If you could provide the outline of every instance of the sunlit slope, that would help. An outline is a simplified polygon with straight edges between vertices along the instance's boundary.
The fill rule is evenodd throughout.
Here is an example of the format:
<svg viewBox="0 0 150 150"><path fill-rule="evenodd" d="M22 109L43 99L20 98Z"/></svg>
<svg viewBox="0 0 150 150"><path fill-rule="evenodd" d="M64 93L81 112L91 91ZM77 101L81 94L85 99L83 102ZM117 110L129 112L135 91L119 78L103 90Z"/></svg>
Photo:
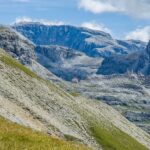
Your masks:
<svg viewBox="0 0 150 150"><path fill-rule="evenodd" d="M39 132L34 131L31 129L18 125L14 123L8 122L10 121L3 119L5 118L0 117L0 149L3 150L25 150L23 149L30 150L70 150L90 150L90 149L80 144L80 146L78 143L78 145L72 142L69 142L55 138L49 136L41 133Z"/></svg>
<svg viewBox="0 0 150 150"><path fill-rule="evenodd" d="M117 112L113 109L105 104L94 100L88 100L84 98L80 97L73 97L58 87L51 83L42 79L32 72L17 62L1 50L0 55L0 114L4 117L14 122L24 125L51 135L59 137L66 140L85 144L94 149L115 150L147 150L150 146L150 139L149 135L128 121ZM47 136L41 140L39 136L40 145L44 147L44 140L47 146ZM33 137L33 142L28 143L36 147L37 137L34 144L34 135ZM22 142L15 145L18 146L25 146ZM16 135L17 141L21 138L17 135ZM0 138L1 142L3 142L2 138ZM3 144L7 141L7 137ZM18 134L20 130L18 127ZM38 136L40 134L34 133ZM2 132L2 134L8 132Z"/></svg>

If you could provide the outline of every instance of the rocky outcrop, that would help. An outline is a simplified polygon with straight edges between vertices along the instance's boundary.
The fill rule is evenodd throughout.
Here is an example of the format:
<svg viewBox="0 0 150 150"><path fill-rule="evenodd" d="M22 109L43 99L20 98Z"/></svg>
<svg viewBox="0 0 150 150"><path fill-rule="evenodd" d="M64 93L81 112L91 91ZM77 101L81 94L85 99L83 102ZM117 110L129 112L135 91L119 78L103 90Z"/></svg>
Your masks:
<svg viewBox="0 0 150 150"><path fill-rule="evenodd" d="M99 69L97 73L100 74L106 75L117 74L123 74L129 72L140 73L145 75L149 75L150 73L150 41L145 51L135 52L131 54L119 56L120 55L107 58L102 62L102 64Z"/></svg>
<svg viewBox="0 0 150 150"><path fill-rule="evenodd" d="M136 41L121 41L113 39L110 34L100 31L92 30L85 28L78 27L66 25L56 26L49 26L43 25L39 23L34 23L30 22L32 23L22 23L14 25L13 29L15 29L26 37L37 45L58 45L63 46L83 52L87 55L91 57L108 57L115 54L126 54L134 51L141 50L145 48L145 44L144 42Z"/></svg>
<svg viewBox="0 0 150 150"><path fill-rule="evenodd" d="M24 36L17 32L13 29L9 27L5 26L0 26L0 48L2 48L3 49L13 57L19 61L24 65L31 69L31 70L35 72L39 75L46 79L55 81L60 82L60 79L50 72L45 68L38 63L37 60L35 52L35 48L36 46L30 41L24 37Z"/></svg>
<svg viewBox="0 0 150 150"><path fill-rule="evenodd" d="M44 46L40 45L42 46L37 46L35 50L36 53L39 54L43 55L44 58L44 56L46 57L53 63L61 63L64 61L62 60L69 59L74 59L74 58L82 55L83 54L67 47L60 46L56 45L48 45L50 46L46 45Z"/></svg>
<svg viewBox="0 0 150 150"><path fill-rule="evenodd" d="M74 80L75 78L78 80L82 80L86 78L90 75L96 72L97 69L101 61L101 59L94 58L86 56L84 53L71 49L70 48L56 45L51 45L47 46L37 46L35 50L37 58L37 61L46 68L59 77L60 77L65 80L70 81Z"/></svg>
<svg viewBox="0 0 150 150"><path fill-rule="evenodd" d="M19 60L22 64L30 64L33 59L34 61L35 57L34 48L34 44L32 43L24 37L11 28L9 27L4 26L0 26L0 48L2 48L4 49L15 58Z"/></svg>

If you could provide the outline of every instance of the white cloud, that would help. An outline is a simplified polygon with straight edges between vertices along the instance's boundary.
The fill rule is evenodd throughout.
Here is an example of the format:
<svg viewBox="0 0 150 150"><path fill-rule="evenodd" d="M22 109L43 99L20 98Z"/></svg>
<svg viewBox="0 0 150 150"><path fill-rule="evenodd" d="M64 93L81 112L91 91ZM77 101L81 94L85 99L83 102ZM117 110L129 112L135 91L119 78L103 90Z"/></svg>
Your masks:
<svg viewBox="0 0 150 150"><path fill-rule="evenodd" d="M108 3L102 3L98 0L80 0L79 6L80 8L84 8L85 10L90 11L94 13L101 13L106 11L107 9L107 12L113 12L117 11L115 7Z"/></svg>
<svg viewBox="0 0 150 150"><path fill-rule="evenodd" d="M147 26L143 28L137 28L136 30L129 33L125 36L125 39L129 40L130 39L140 40L143 41L148 42L150 39L150 26Z"/></svg>
<svg viewBox="0 0 150 150"><path fill-rule="evenodd" d="M64 25L64 22L60 21L51 21L43 19L34 19L27 17L17 17L14 23L18 23L27 22L37 22L41 23L45 25Z"/></svg>
<svg viewBox="0 0 150 150"><path fill-rule="evenodd" d="M83 27L85 27L90 29L103 31L109 33L111 33L111 30L106 27L102 24L98 24L94 22L85 22L80 25Z"/></svg>
<svg viewBox="0 0 150 150"><path fill-rule="evenodd" d="M112 12L118 12L123 13L129 15L133 17L145 19L150 19L150 0L79 0L79 8L82 8L93 13L97 13Z"/></svg>

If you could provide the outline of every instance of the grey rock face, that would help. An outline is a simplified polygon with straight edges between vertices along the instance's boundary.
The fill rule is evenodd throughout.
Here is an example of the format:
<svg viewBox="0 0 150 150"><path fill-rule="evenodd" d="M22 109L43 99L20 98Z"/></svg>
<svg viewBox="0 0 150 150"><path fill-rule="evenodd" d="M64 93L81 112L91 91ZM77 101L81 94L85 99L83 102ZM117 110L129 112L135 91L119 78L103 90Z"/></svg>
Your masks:
<svg viewBox="0 0 150 150"><path fill-rule="evenodd" d="M125 116L127 119L132 121L133 123L133 121L138 122L147 122L145 121L150 120L150 113L146 113L145 111L145 113L141 112L133 112L127 111L125 114ZM149 130L150 132L150 129Z"/></svg>
<svg viewBox="0 0 150 150"><path fill-rule="evenodd" d="M8 27L4 26L0 26L0 48L4 49L10 54L17 59L21 61L22 64L30 64L32 59L35 59L34 50L34 44L33 44L24 37L12 29Z"/></svg>
<svg viewBox="0 0 150 150"><path fill-rule="evenodd" d="M101 61L101 59L94 58L86 56L85 54L66 47L55 45L52 45L48 46L37 46L35 50L37 57L38 62L44 66L46 68L59 77L60 77L68 81L72 81L75 77L78 80L82 80L86 78L89 75L96 72Z"/></svg>
<svg viewBox="0 0 150 150"><path fill-rule="evenodd" d="M135 52L131 54L119 56L115 56L108 58L105 59L102 63L102 64L99 69L97 73L100 74L106 75L115 74L123 74L127 72L141 73L145 75L149 75L150 73L150 41L145 51Z"/></svg>
<svg viewBox="0 0 150 150"><path fill-rule="evenodd" d="M146 47L146 43L142 42L143 41L133 40L129 40L125 41L121 40L117 40L118 44L124 46L125 47L130 51L128 53L141 50L142 51L143 49L144 51Z"/></svg>
<svg viewBox="0 0 150 150"><path fill-rule="evenodd" d="M46 79L49 79L57 81L61 80L59 79L55 76L55 75L50 72L45 68L38 63L37 60L35 53L35 45L30 41L24 37L24 36L17 32L13 29L9 27L4 26L0 26L0 48L2 48L3 49L13 57L21 62L21 63L29 68L35 72L39 75Z"/></svg>
<svg viewBox="0 0 150 150"><path fill-rule="evenodd" d="M108 57L114 54L127 54L133 51L141 50L145 47L145 43L138 41L118 41L113 39L110 34L100 31L91 30L86 28L77 27L64 25L60 26L46 26L39 23L24 23L20 24L16 24L13 29L15 29L33 42L38 45L57 45L64 46L83 52L87 55L93 57Z"/></svg>
<svg viewBox="0 0 150 150"><path fill-rule="evenodd" d="M54 45L46 46L46 45L44 46L40 45L42 46L37 46L35 50L35 52L42 55L47 57L47 59L48 57L50 61L54 63L60 63L65 59L72 59L78 56L81 56L82 54L78 52L77 52L72 49L65 47Z"/></svg>

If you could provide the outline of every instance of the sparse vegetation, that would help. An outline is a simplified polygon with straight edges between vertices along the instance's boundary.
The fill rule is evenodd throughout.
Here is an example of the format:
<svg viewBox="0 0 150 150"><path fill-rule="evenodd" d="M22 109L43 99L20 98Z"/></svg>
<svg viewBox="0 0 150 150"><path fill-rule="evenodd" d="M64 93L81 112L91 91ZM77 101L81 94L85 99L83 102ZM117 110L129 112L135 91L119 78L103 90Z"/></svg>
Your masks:
<svg viewBox="0 0 150 150"><path fill-rule="evenodd" d="M80 140L70 135L65 134L64 136L67 141L78 141Z"/></svg>
<svg viewBox="0 0 150 150"><path fill-rule="evenodd" d="M80 94L76 92L72 91L68 93L74 97L78 97Z"/></svg>
<svg viewBox="0 0 150 150"><path fill-rule="evenodd" d="M146 147L139 143L134 139L125 133L121 131L121 130L117 128L112 126L110 130L105 128L104 126L100 125L100 123L96 122L91 122L90 125L90 130L92 135L101 146L102 144L103 149L106 150L149 150Z"/></svg>
<svg viewBox="0 0 150 150"><path fill-rule="evenodd" d="M108 121L109 122L102 120L104 121L97 120L97 118L93 118L90 113L83 110L83 111L80 110L81 115L86 119L88 126L88 130L86 129L97 142L98 144L102 146L103 150L148 150L148 148L147 148L143 145L137 141L129 135L125 133L118 128L116 127Z"/></svg>
<svg viewBox="0 0 150 150"><path fill-rule="evenodd" d="M33 78L38 78L39 80L39 77L34 73L19 63L15 60L9 56L5 55L1 55L0 58L0 60L6 64L7 65L11 66L11 67L19 69L25 73L29 76Z"/></svg>
<svg viewBox="0 0 150 150"><path fill-rule="evenodd" d="M69 142L54 138L48 136L32 130L33 129L26 128L21 126L14 123L12 123L0 117L0 150L90 150L90 149L82 145L71 142Z"/></svg>

